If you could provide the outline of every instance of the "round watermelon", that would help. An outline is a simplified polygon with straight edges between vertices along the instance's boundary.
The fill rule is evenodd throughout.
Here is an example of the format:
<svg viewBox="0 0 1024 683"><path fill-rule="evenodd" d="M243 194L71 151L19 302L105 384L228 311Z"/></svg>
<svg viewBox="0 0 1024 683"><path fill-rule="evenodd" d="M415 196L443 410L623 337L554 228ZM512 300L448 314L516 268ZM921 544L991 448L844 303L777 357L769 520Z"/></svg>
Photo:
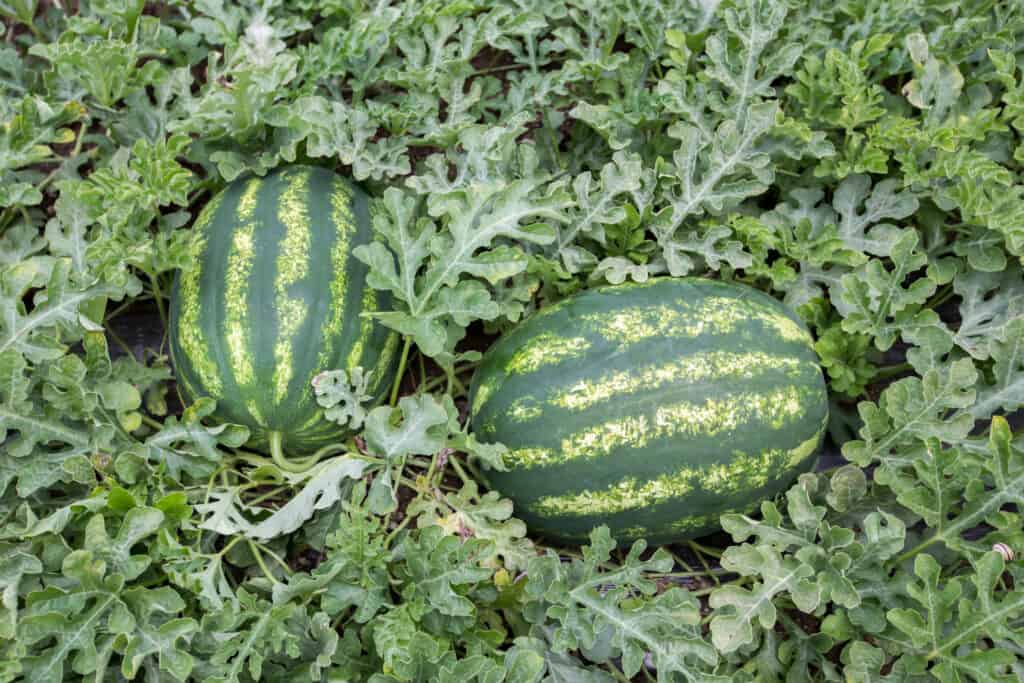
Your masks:
<svg viewBox="0 0 1024 683"><path fill-rule="evenodd" d="M489 484L514 502L516 514L534 530L555 539L581 542L596 525L606 524L621 543L642 537L657 543L697 536L715 528L722 512L749 511L786 488L814 462L829 417L826 386L810 336L798 317L770 296L746 286L704 279L666 279L594 289L544 309L501 338L487 351L473 379L470 396L472 427L481 440L502 442L509 448L506 472L490 471Z"/></svg>
<svg viewBox="0 0 1024 683"><path fill-rule="evenodd" d="M338 439L340 427L326 419L313 394L312 379L324 370L361 368L372 373L371 390L381 394L388 382L398 337L363 313L388 307L387 297L366 285L367 267L352 255L353 248L372 240L368 198L359 188L330 170L297 165L277 170L265 176L237 179L210 200L194 223L193 265L178 274L171 299L170 346L177 379L186 400L207 396L217 400L216 418L250 427L253 447L265 449L272 440L288 454L308 452Z"/></svg>

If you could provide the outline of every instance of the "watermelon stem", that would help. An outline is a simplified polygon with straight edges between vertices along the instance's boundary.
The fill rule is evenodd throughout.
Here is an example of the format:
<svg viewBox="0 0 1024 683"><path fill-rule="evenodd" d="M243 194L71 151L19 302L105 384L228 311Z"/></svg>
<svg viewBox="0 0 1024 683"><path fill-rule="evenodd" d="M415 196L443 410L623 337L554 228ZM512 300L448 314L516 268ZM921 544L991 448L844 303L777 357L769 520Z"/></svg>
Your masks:
<svg viewBox="0 0 1024 683"><path fill-rule="evenodd" d="M271 431L267 433L271 458L276 466L282 470L287 472L300 474L306 472L318 462L320 456L316 454L307 458L295 459L290 460L285 456L283 448L283 433L279 431Z"/></svg>

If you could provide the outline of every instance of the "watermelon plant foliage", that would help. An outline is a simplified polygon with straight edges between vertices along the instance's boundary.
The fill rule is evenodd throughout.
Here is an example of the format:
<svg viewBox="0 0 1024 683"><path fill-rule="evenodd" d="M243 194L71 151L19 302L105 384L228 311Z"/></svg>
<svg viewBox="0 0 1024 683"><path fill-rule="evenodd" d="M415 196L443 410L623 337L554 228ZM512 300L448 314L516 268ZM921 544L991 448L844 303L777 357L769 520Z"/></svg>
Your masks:
<svg viewBox="0 0 1024 683"><path fill-rule="evenodd" d="M0 125L0 680L5 681L662 681L1017 681L1024 671L1024 449L1018 412L1024 404L1024 16L1019 2L935 0L468 0L64 1L1 1ZM581 548L561 548L529 534L509 501L480 485L481 468L503 466L504 446L479 440L465 423L468 378L489 340L534 310L596 285L685 275L745 282L786 302L811 328L831 392L829 442L847 461L802 477L785 494L720 519L724 532L688 545L618 549L605 528ZM390 294L394 308L374 314L404 339L384 400L372 401L363 369L333 368L319 380L316 397L345 436L303 468L285 471L249 447L246 427L216 422L210 399L180 405L163 332L174 273L191 266L192 224L207 200L233 179L293 163L319 165L350 176L372 195L373 239L355 250L373 288Z"/></svg>

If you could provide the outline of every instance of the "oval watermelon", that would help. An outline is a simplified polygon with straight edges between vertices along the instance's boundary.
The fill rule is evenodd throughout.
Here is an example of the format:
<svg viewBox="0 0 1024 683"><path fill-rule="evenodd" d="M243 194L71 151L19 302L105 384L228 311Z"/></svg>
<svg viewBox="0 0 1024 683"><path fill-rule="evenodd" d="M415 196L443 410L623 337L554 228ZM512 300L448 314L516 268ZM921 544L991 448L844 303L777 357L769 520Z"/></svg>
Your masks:
<svg viewBox="0 0 1024 683"><path fill-rule="evenodd" d="M721 513L748 510L789 486L800 472L810 469L824 433L828 412L826 385L809 335L798 318L772 297L747 286L685 277L594 289L544 309L498 340L486 353L472 381L470 397L473 429L480 438L508 445L507 472L490 472L489 483L516 504L516 514L536 531L564 541L582 541L596 525L607 524L620 543L642 537L657 543L697 536L716 528Z"/></svg>
<svg viewBox="0 0 1024 683"><path fill-rule="evenodd" d="M236 180L211 199L194 224L193 267L178 274L171 299L170 346L177 379L187 401L206 395L217 400L216 418L250 427L253 447L265 448L273 441L288 454L308 452L338 439L340 427L326 420L314 397L311 381L320 372L332 369L350 370L357 366L373 371L371 390L378 395L387 385L398 337L361 313L388 306L384 295L365 285L367 267L352 256L353 247L371 241L368 197L357 187L327 169L293 165L260 177Z"/></svg>

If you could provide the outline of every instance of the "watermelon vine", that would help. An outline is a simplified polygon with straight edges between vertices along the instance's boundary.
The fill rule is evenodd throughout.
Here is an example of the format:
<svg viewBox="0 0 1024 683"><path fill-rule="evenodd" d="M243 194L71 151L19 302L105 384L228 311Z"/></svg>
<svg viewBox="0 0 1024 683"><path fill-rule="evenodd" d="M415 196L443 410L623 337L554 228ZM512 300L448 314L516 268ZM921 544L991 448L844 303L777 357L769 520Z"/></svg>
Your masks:
<svg viewBox="0 0 1024 683"><path fill-rule="evenodd" d="M1024 457L1020 413L1024 403L1024 80L1024 11L1018 3L908 0L519 0L477 1L14 0L0 3L5 30L0 58L0 681L491 681L1014 681L1024 679ZM647 507L712 487L703 475L661 482L637 464L652 434L640 422L616 426L616 449L578 427L579 419L625 419L637 394L659 402L665 376L713 383L722 443L758 437L773 418L794 442L758 444L789 455L795 468L770 482L750 443L713 481L736 505L701 499L682 534L651 533ZM651 353L620 367L630 338L661 340L736 313L732 342L689 356ZM697 291L669 322L579 307L612 290L637 296L679 286ZM624 499L640 520L587 518L563 537L528 507L563 513L620 511ZM549 464L575 454L573 469L508 488L517 461ZM763 380L813 372L829 403ZM601 485L621 496L588 495L600 477L585 468L600 447L616 456ZM700 308L704 289L751 293L725 308ZM568 376L569 361L597 357L598 373ZM663 405L678 432L693 409ZM806 462L801 444L821 441L820 459Z"/></svg>

